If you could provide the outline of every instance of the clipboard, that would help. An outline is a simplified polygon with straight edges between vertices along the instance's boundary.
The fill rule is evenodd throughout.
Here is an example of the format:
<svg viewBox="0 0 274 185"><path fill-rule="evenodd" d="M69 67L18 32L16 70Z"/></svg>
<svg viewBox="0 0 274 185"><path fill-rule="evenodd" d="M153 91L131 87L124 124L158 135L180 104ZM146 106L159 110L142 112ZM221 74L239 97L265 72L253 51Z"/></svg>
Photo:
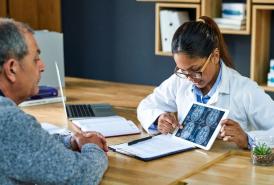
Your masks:
<svg viewBox="0 0 274 185"><path fill-rule="evenodd" d="M161 158L167 156L179 153L190 150L195 148L194 146L190 145L187 143L178 142L179 138L176 138L170 134L166 135L162 134L161 135L151 136L135 140L129 142L116 145L113 145L109 146L110 150L119 153L133 157L143 161L149 161Z"/></svg>

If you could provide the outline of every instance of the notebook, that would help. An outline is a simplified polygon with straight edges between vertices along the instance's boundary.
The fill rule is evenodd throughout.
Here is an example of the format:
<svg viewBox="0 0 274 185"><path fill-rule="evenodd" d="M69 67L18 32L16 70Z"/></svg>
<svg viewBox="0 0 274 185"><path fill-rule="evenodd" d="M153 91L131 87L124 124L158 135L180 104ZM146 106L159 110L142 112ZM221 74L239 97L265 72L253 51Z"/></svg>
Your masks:
<svg viewBox="0 0 274 185"><path fill-rule="evenodd" d="M64 103L66 102L62 101L66 113L69 120L88 118L97 117L101 117L112 116L116 115L112 108L113 107L109 104L66 104ZM61 96L64 101L64 95L62 89L60 74L58 65L55 61L56 72L57 72L58 83L60 91Z"/></svg>
<svg viewBox="0 0 274 185"><path fill-rule="evenodd" d="M139 128L131 121L124 118L120 116L109 116L105 117L97 117L89 119L73 120L72 119L73 124L77 126L80 129L85 132L90 131L95 131L100 132L103 136L108 137L119 136L124 135L139 134L140 132Z"/></svg>
<svg viewBox="0 0 274 185"><path fill-rule="evenodd" d="M185 151L190 150L197 147L206 150L210 149L218 134L221 128L220 122L228 116L229 111L225 109L222 109L204 104L194 102L190 107L188 112L186 116L181 124L183 124L183 128L175 130L173 134L166 135L162 134L154 136L149 136L145 138L138 139L130 142L110 146L109 148L116 152L134 157L144 161L148 161L156 159L173 154Z"/></svg>

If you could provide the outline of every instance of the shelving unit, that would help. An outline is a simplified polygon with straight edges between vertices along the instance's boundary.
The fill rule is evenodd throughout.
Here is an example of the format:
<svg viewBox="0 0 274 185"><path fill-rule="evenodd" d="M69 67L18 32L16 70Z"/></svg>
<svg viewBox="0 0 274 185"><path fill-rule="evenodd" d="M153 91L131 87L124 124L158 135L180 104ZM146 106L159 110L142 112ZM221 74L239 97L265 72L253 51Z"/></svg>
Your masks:
<svg viewBox="0 0 274 185"><path fill-rule="evenodd" d="M222 34L251 35L251 49L250 74L250 78L258 83L265 91L274 92L274 87L267 86L267 74L269 69L270 47L270 36L271 22L273 25L274 20L271 21L271 13L274 9L274 0L246 0L246 30L235 30L221 29ZM172 8L178 8L189 5L196 8L196 17L199 17L201 15L205 15L213 18L216 17L220 17L221 13L221 8L222 0L137 0L143 2L156 2L155 15L155 55L170 56L172 54L161 51L161 39L159 31L159 13L160 9L165 7L164 3ZM198 13L200 8L200 14Z"/></svg>
<svg viewBox="0 0 274 185"><path fill-rule="evenodd" d="M221 17L222 1L223 0L205 0L201 1L201 6L202 8L201 15L204 15L213 18ZM250 33L250 27L251 9L251 0L246 0L246 26L244 30L225 29L220 29L222 34L228 34L245 35L249 35Z"/></svg>
<svg viewBox="0 0 274 185"><path fill-rule="evenodd" d="M160 22L160 13L159 13L161 9L187 9L191 10L191 9L196 11L196 19L202 15L205 15L213 18L220 17L221 17L222 0L139 0L137 1L144 2L156 2L155 11L155 53L156 55L167 56L171 56L171 52L163 52L161 46ZM223 34L249 35L250 35L251 29L250 30L251 25L250 21L251 17L251 0L246 0L246 26L244 30L224 29L220 29Z"/></svg>
<svg viewBox="0 0 274 185"><path fill-rule="evenodd" d="M135 1L146 2L169 2L167 3L175 2L190 3L199 3L202 1L200 0L137 0Z"/></svg>
<svg viewBox="0 0 274 185"><path fill-rule="evenodd" d="M194 14L194 18L191 19L196 20L199 16L200 18L200 5L198 4L187 4L181 3L181 4L163 3L157 3L156 5L156 9L155 14L156 12L155 21L155 51L156 55L168 56L172 56L173 55L169 52L163 52L162 49L161 39L160 28L160 11L164 9L174 9L178 10L187 11L190 13L190 18L193 17L193 13Z"/></svg>
<svg viewBox="0 0 274 185"><path fill-rule="evenodd" d="M270 41L271 17L271 13L274 9L274 5L253 5L252 28L251 51L251 79L255 80L258 84L262 86L266 91L274 92L274 87L270 87L266 85L267 75L269 69L270 53L269 55L270 49Z"/></svg>

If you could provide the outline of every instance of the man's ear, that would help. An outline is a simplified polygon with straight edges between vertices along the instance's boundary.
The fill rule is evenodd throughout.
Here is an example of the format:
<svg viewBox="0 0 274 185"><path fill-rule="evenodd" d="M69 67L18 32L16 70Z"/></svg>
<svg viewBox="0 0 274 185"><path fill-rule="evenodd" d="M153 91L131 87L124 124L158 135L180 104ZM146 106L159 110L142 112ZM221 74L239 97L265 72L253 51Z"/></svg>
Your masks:
<svg viewBox="0 0 274 185"><path fill-rule="evenodd" d="M3 66L2 70L6 77L9 81L14 82L16 81L16 73L19 66L18 67L18 62L14 59L10 59L4 63Z"/></svg>

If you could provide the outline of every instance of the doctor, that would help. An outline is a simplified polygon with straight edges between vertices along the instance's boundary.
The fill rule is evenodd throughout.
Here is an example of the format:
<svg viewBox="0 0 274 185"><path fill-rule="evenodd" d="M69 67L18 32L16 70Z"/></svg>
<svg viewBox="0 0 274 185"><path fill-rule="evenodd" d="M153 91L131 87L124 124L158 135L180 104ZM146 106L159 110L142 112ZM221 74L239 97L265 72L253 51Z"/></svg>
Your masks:
<svg viewBox="0 0 274 185"><path fill-rule="evenodd" d="M222 121L222 127L218 137L229 142L233 142L243 149L250 148L255 136L259 134L274 134L274 102L256 83L248 78L241 76L238 72L233 69L233 64L229 56L226 45L218 27L213 20L203 15L197 22L193 21L187 22L180 26L174 34L172 42L172 52L176 65L175 72L147 97L141 101L137 109L137 115L142 125L147 132L151 132L153 129L165 134L173 132L183 120L187 113L186 107L194 101L227 109L230 111L228 119ZM177 111L177 116L174 115Z"/></svg>

